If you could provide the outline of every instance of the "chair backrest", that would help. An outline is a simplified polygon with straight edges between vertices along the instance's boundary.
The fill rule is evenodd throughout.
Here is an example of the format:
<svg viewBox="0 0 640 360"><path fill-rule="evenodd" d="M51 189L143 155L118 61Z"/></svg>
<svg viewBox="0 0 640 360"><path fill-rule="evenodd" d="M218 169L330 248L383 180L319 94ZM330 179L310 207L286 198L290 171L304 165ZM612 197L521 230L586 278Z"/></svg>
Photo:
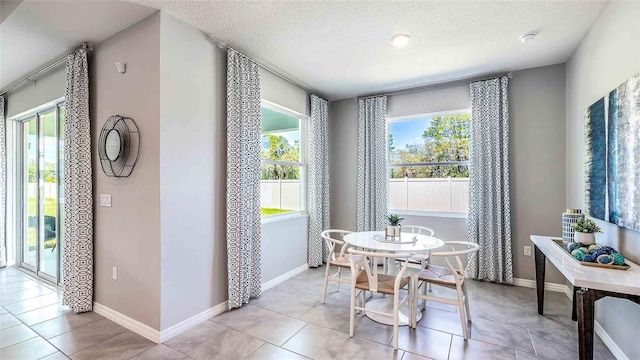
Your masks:
<svg viewBox="0 0 640 360"><path fill-rule="evenodd" d="M370 289L370 291L375 292L377 291L378 279L378 273L377 268L378 260L383 259L390 259L392 263L396 259L404 260L400 269L396 274L395 283L394 285L396 290L399 289L399 284L407 269L408 262L409 258L415 253L394 253L374 252L359 250L352 248L348 250L352 256L350 257L351 271L351 278L352 284L354 286L358 275L361 270L365 270L367 275Z"/></svg>
<svg viewBox="0 0 640 360"><path fill-rule="evenodd" d="M422 235L433 236L435 232L431 229L426 227L414 225L404 225L401 227L401 231L404 232L418 234Z"/></svg>
<svg viewBox="0 0 640 360"><path fill-rule="evenodd" d="M344 236L348 234L353 233L352 231L337 229L330 229L322 231L321 236L324 240L327 247L329 251L330 260L335 260L335 250L336 245L340 247L340 255L343 255L347 247L343 239Z"/></svg>
<svg viewBox="0 0 640 360"><path fill-rule="evenodd" d="M437 256L444 257L446 264L453 273L457 283L460 283L464 277L464 267L460 258L461 255L466 255L477 252L480 248L479 244L465 241L449 241L444 243L443 248L450 247L451 251L439 251L430 253L433 256ZM454 258L457 266L454 266L450 260L450 258Z"/></svg>

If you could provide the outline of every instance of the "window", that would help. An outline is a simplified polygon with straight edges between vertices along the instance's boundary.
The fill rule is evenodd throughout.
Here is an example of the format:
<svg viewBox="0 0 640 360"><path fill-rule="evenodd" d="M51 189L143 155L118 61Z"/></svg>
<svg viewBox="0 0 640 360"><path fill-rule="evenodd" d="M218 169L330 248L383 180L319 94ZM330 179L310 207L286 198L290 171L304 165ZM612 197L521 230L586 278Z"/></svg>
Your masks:
<svg viewBox="0 0 640 360"><path fill-rule="evenodd" d="M461 110L388 119L388 155L391 174L389 184L389 205L393 212L414 212L438 214L445 216L464 216L468 210L469 168L469 128L471 115L469 110Z"/></svg>
<svg viewBox="0 0 640 360"><path fill-rule="evenodd" d="M307 117L269 102L263 100L261 112L262 118L262 143L261 152L262 166L261 189L261 213L263 217L276 215L306 210L306 165L305 161L306 143L306 129Z"/></svg>
<svg viewBox="0 0 640 360"><path fill-rule="evenodd" d="M63 183L64 159L64 109L62 99L55 102L47 104L12 118L15 124L16 168L15 178L17 186L15 190L16 206L14 213L17 219L18 228L17 232L19 253L16 260L18 265L57 285L61 282L62 264L63 228L64 223L63 216L64 187Z"/></svg>

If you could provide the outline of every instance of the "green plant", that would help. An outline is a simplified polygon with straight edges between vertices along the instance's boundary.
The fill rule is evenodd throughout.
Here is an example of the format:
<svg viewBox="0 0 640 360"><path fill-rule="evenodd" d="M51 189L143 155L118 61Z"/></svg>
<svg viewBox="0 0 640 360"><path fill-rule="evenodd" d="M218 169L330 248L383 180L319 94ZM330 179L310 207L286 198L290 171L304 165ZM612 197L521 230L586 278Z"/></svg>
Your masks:
<svg viewBox="0 0 640 360"><path fill-rule="evenodd" d="M400 215L393 214L389 214L388 217L388 221L390 226L399 226L401 221L405 219L398 216Z"/></svg>
<svg viewBox="0 0 640 360"><path fill-rule="evenodd" d="M581 218L583 219L579 219L573 226L573 229L578 232L585 233L598 233L602 232L600 227L593 221L589 219Z"/></svg>

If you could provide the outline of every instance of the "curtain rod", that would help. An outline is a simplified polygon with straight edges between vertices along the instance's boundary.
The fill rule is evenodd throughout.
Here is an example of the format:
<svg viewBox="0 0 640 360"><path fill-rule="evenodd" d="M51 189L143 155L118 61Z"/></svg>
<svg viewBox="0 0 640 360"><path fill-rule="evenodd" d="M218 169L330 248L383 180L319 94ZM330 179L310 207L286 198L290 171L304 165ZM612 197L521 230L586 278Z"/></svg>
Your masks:
<svg viewBox="0 0 640 360"><path fill-rule="evenodd" d="M219 40L215 39L214 40L217 44L219 48L227 50L230 49L238 53L244 57L252 61L265 70L299 88L310 94L315 95L327 101L329 101L326 98L317 94L317 91L312 90L286 77L278 72L258 61L248 56L242 52L235 49L229 46L225 43Z"/></svg>
<svg viewBox="0 0 640 360"><path fill-rule="evenodd" d="M84 42L81 47L58 58L44 66L30 73L26 76L14 82L1 91L0 92L0 96L14 91L31 82L35 82L35 80L39 78L61 65L65 63L68 55L80 49L84 49L88 51L92 51L91 43Z"/></svg>
<svg viewBox="0 0 640 360"><path fill-rule="evenodd" d="M404 88L391 91L384 93L361 96L355 97L354 100L378 97L381 96L386 96L397 95L407 93L417 92L429 89L460 84L493 79L496 78L506 76L511 79L513 76L513 72L509 72L507 73L500 73L491 75L487 75L475 77L463 78L445 82L419 86L415 87Z"/></svg>

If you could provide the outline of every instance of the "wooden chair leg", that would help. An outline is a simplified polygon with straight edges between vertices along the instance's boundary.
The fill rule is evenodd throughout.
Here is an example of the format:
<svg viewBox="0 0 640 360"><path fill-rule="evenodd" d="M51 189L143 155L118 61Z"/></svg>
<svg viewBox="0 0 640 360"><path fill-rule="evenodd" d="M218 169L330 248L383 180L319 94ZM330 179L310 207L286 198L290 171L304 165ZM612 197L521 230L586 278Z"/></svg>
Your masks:
<svg viewBox="0 0 640 360"><path fill-rule="evenodd" d="M397 350L399 341L398 340L399 315L399 290L396 290L394 296L394 311L393 315L394 315L393 319L394 319L393 327L394 345L394 349Z"/></svg>
<svg viewBox="0 0 640 360"><path fill-rule="evenodd" d="M467 321L470 322L471 322L471 315L469 301L466 285L463 285L462 287L464 298L464 300L466 312Z"/></svg>
<svg viewBox="0 0 640 360"><path fill-rule="evenodd" d="M422 291L422 295L426 297L427 293L427 289L430 284L426 282L424 282L422 286L423 286ZM425 310L426 308L426 298L423 298L422 305L422 310Z"/></svg>
<svg viewBox="0 0 640 360"><path fill-rule="evenodd" d="M341 278L341 269L342 268L338 267L338 278ZM337 291L341 290L340 289L340 282L337 282Z"/></svg>
<svg viewBox="0 0 640 360"><path fill-rule="evenodd" d="M356 295L355 291L356 291L354 287L351 288L350 305L350 325L349 336L352 337L354 336L354 330L355 310Z"/></svg>
<svg viewBox="0 0 640 360"><path fill-rule="evenodd" d="M326 268L325 277L324 281L323 292L322 302L324 305L326 298L328 283L328 279L330 271L330 265L327 261Z"/></svg>
<svg viewBox="0 0 640 360"><path fill-rule="evenodd" d="M464 297L462 290L459 286L457 289L458 301L459 310L462 329L464 341L468 339L467 332L467 323L465 314Z"/></svg>

